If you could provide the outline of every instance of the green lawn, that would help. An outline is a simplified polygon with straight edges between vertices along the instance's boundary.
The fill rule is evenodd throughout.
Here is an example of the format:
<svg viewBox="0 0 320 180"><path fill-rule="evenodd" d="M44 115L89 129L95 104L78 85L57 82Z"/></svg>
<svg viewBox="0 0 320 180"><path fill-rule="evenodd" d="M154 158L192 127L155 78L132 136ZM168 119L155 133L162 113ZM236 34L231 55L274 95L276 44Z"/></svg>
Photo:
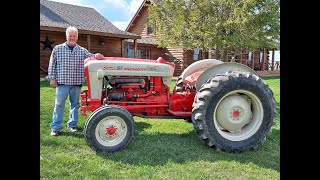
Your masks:
<svg viewBox="0 0 320 180"><path fill-rule="evenodd" d="M43 179L114 179L180 179L251 179L280 179L280 77L267 77L262 79L264 79L273 91L277 104L277 109L279 113L276 119L276 124L272 129L272 133L267 136L267 140L255 150L238 154L234 154L217 151L202 145L195 132L192 124L183 120L163 119L146 119L135 117L135 131L134 138L126 149L112 153L97 153L90 149L87 145L84 138L83 129L86 120L87 119L79 114L79 121L78 126L81 131L74 133L70 133L67 129L66 124L68 104L66 107L65 119L62 128L62 134L57 137L50 136L50 126L52 113L54 102L55 90L49 87L49 82L40 82L40 178ZM171 87L173 87L175 81L173 81Z"/></svg>

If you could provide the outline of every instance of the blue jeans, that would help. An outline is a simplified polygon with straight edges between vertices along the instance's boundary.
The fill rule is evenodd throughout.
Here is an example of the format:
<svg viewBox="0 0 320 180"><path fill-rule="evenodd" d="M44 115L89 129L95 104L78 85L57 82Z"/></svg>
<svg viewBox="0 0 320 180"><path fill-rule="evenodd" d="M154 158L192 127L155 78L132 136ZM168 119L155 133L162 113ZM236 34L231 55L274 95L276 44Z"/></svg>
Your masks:
<svg viewBox="0 0 320 180"><path fill-rule="evenodd" d="M55 105L52 118L51 129L55 131L60 131L60 130L63 120L64 111L66 100L69 94L70 106L69 115L69 119L67 123L68 128L71 128L76 127L78 120L79 96L80 97L81 88L80 86L70 85L58 85L60 86L56 87L56 92Z"/></svg>

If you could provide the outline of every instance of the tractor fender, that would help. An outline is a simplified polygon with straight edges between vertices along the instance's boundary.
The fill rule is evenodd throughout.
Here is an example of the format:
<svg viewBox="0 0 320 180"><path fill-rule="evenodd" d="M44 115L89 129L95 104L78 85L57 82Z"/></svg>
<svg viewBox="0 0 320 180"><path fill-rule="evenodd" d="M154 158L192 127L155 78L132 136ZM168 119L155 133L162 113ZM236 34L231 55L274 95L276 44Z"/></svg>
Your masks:
<svg viewBox="0 0 320 180"><path fill-rule="evenodd" d="M189 65L183 72L180 77L181 77L183 82L186 83L185 78L190 75L194 73L199 71L203 71L213 66L224 63L225 62L219 61L221 60L211 59L202 59L204 60L200 60Z"/></svg>
<svg viewBox="0 0 320 180"><path fill-rule="evenodd" d="M239 63L231 62L225 62L223 63L221 65L221 63L209 68L202 73L198 78L196 84L196 89L199 90L204 83L208 81L207 80L214 76L218 74L223 74L228 71L230 70L232 71L236 71L249 72L249 73L257 75L257 73L252 69L245 65Z"/></svg>

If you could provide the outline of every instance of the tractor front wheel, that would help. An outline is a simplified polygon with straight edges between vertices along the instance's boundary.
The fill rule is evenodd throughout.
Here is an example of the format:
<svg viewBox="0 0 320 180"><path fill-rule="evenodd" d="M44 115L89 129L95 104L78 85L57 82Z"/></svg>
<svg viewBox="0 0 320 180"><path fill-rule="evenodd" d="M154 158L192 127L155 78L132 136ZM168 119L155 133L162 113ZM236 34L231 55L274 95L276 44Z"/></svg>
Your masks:
<svg viewBox="0 0 320 180"><path fill-rule="evenodd" d="M108 105L99 108L92 113L88 119L85 125L84 131L85 137L86 142L92 149L97 151L112 152L120 150L124 148L129 144L133 137L134 131L134 121L132 115L125 109L119 106L112 105Z"/></svg>
<svg viewBox="0 0 320 180"><path fill-rule="evenodd" d="M244 72L231 72L231 71L224 74L217 75L208 80L207 83L203 84L197 93L193 104L192 117L192 121L197 134L200 139L205 145L219 149L228 152L240 152L253 149L265 140L267 133L271 132L271 128L275 121L276 109L275 110L276 102L273 96L273 93L266 83L256 75Z"/></svg>

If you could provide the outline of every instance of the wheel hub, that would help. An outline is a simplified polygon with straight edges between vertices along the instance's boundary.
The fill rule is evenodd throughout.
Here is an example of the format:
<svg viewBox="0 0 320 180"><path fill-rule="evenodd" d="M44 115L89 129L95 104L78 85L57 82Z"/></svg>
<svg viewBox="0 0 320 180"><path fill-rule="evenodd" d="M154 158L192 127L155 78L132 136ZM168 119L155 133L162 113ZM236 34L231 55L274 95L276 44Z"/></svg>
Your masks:
<svg viewBox="0 0 320 180"><path fill-rule="evenodd" d="M217 121L222 130L227 130L231 132L240 132L242 128L243 127L247 124L249 123L252 118L251 104L250 101L243 97L239 95L231 95L222 100L217 109Z"/></svg>
<svg viewBox="0 0 320 180"><path fill-rule="evenodd" d="M238 120L238 118L240 115L240 109L236 108L235 108L231 111L233 111L232 114L233 121L234 120Z"/></svg>
<svg viewBox="0 0 320 180"><path fill-rule="evenodd" d="M114 136L114 134L115 136L118 128L116 126L112 125L111 125L110 126L106 128L106 135L110 137Z"/></svg>
<svg viewBox="0 0 320 180"><path fill-rule="evenodd" d="M123 138L125 137L126 133L126 126L124 121L120 118L116 116L109 116L105 118L98 124L96 133L100 140L102 144L109 145L114 145L120 143Z"/></svg>

